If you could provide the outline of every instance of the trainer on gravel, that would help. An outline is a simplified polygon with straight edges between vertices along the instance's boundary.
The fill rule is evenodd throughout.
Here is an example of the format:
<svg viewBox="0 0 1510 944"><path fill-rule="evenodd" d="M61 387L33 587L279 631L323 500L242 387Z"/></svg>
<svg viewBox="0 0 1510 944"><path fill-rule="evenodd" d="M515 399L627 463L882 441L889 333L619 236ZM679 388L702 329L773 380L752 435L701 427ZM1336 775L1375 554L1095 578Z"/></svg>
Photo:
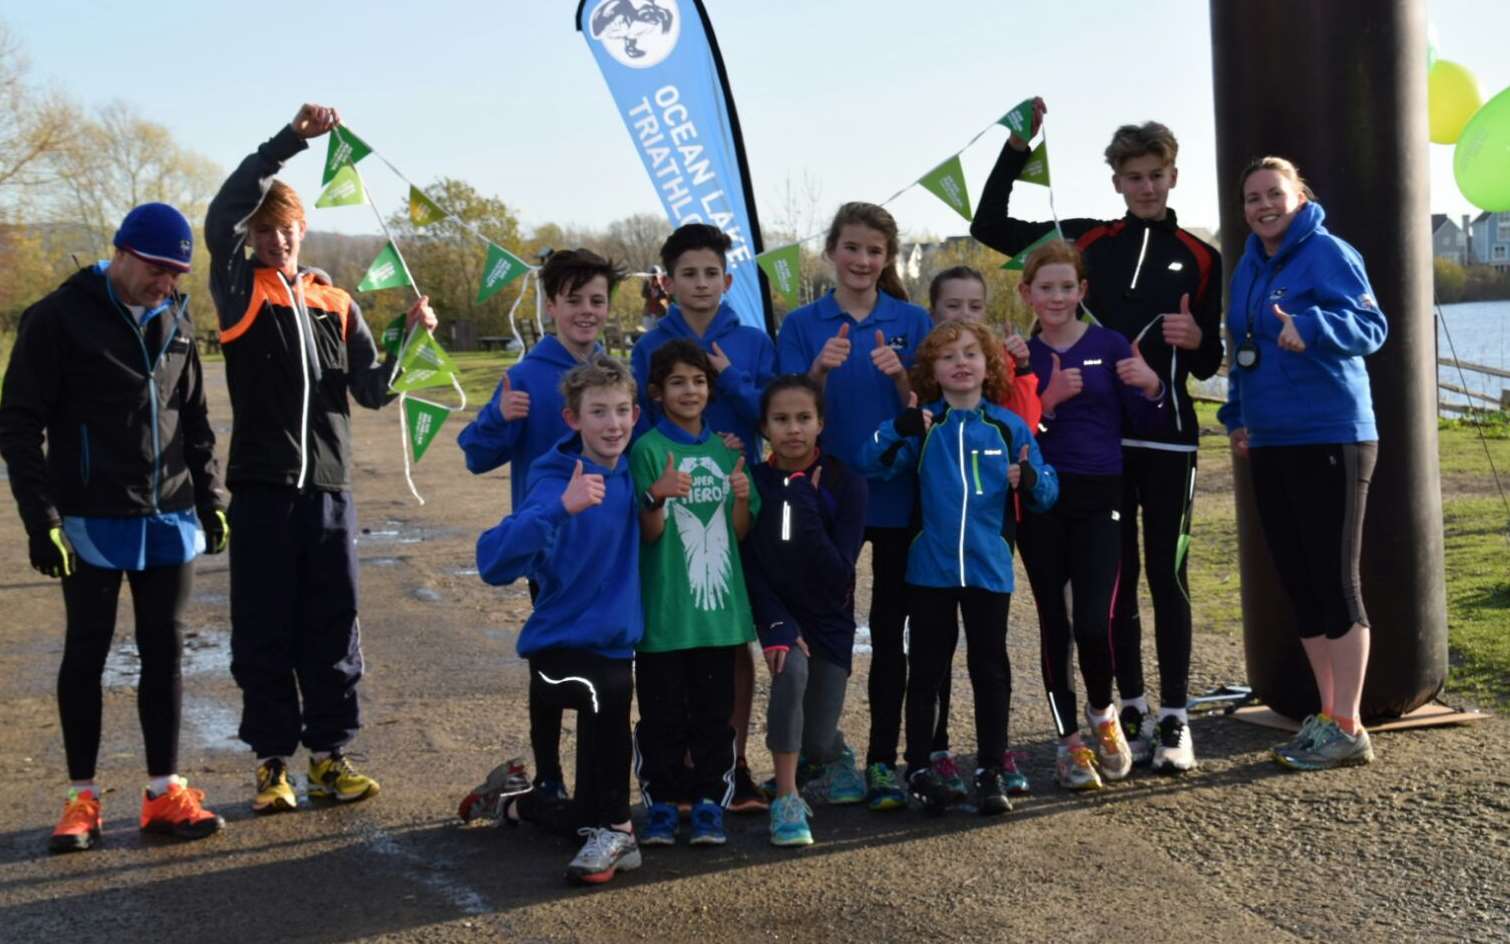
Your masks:
<svg viewBox="0 0 1510 944"><path fill-rule="evenodd" d="M1373 746L1358 717L1371 636L1360 590L1360 556L1366 498L1379 444L1364 358L1381 348L1388 331L1358 251L1324 227L1325 214L1293 163L1280 157L1263 157L1250 164L1239 179L1245 218L1252 231L1232 279L1227 326L1234 345L1227 404L1219 411L1237 457L1248 457L1261 527L1275 567L1294 608L1298 631L1321 698L1321 713L1308 718L1295 738L1273 749L1274 758L1287 769L1314 770L1369 763Z"/></svg>

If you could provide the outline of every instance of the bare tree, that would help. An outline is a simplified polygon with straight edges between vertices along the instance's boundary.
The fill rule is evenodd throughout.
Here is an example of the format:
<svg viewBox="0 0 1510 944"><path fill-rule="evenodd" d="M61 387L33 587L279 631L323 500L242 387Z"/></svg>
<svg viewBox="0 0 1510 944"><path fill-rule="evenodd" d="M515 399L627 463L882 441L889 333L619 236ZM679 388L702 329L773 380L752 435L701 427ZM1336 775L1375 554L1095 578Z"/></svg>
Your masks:
<svg viewBox="0 0 1510 944"><path fill-rule="evenodd" d="M78 119L78 110L59 93L35 88L29 81L29 64L19 41L4 23L0 21L0 204L11 205L28 194L23 192L52 180L51 157L71 146Z"/></svg>

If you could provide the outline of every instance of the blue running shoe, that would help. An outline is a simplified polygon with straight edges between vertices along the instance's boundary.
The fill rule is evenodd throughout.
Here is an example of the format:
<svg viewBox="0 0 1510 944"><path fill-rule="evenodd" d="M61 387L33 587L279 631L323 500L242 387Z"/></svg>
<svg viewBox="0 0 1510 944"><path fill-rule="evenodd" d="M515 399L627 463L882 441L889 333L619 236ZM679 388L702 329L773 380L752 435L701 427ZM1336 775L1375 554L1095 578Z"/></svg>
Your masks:
<svg viewBox="0 0 1510 944"><path fill-rule="evenodd" d="M647 846L670 846L675 844L679 817L675 803L658 803L651 804L648 813L647 822L640 832L638 838L639 844Z"/></svg>
<svg viewBox="0 0 1510 944"><path fill-rule="evenodd" d="M808 821L811 810L798 793L778 797L772 801L770 809L770 844L780 847L794 847L811 845L813 840Z"/></svg>
<svg viewBox="0 0 1510 944"><path fill-rule="evenodd" d="M694 846L711 845L723 845L727 840L723 822L724 810L720 805L708 800L700 800L694 806L691 813L692 832L689 843Z"/></svg>
<svg viewBox="0 0 1510 944"><path fill-rule="evenodd" d="M846 746L837 757L826 766L827 782L827 802L832 805L845 805L863 802L867 797L867 784L857 769L855 756L852 750Z"/></svg>
<svg viewBox="0 0 1510 944"><path fill-rule="evenodd" d="M1003 783L1009 796L1024 796L1029 794L1030 790L1028 778L1020 770L1017 763L1018 758L1022 756L1020 752L1012 751L1004 752L1001 771Z"/></svg>
<svg viewBox="0 0 1510 944"><path fill-rule="evenodd" d="M900 786L894 765L877 762L868 767L866 773L868 808L872 811L889 811L905 809L907 805L907 795Z"/></svg>

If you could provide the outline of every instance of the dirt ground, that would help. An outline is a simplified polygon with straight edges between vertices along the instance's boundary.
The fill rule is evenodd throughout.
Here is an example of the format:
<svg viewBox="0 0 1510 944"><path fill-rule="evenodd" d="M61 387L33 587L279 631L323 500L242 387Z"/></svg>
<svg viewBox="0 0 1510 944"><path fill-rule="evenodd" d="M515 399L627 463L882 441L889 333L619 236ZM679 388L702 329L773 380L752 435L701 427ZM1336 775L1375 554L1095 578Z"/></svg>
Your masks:
<svg viewBox="0 0 1510 944"><path fill-rule="evenodd" d="M235 737L240 698L228 672L227 560L203 557L187 622L182 768L229 824L220 836L188 845L147 839L136 828L143 760L134 704L135 667L126 594L106 689L100 780L106 786L104 847L86 854L51 857L44 848L67 784L53 690L63 637L59 588L28 569L23 532L13 511L0 514L0 711L0 939L7 941L566 941L921 940L1277 942L1288 941L1510 941L1510 775L1503 766L1510 722L1498 718L1470 727L1376 735L1377 763L1364 769L1313 775L1282 774L1265 757L1276 733L1215 716L1192 723L1201 769L1177 780L1140 773L1091 797L1066 795L1051 786L1052 730L1038 675L1036 627L1025 588L1013 605L1009 648L1016 671L1011 738L1023 750L1035 793L1005 817L988 820L958 810L941 819L815 805L815 846L800 852L768 847L765 816L731 816L727 847L646 850L644 867L594 891L567 887L560 875L574 847L531 830L464 827L454 818L458 798L504 755L527 753L524 668L513 647L529 601L522 585L489 589L474 575L473 540L506 510L506 475L469 476L453 441L465 418L454 418L415 474L427 505L415 505L402 484L397 410L356 417L356 479L361 526L365 730L355 747L384 789L372 802L260 819L248 812L254 760ZM1227 635L1197 634L1192 690L1244 678L1240 641ZM866 657L857 658L843 725L852 743L864 749ZM962 652L955 666L954 742L966 752L974 741ZM764 678L760 681L750 759L759 777L771 770L763 743ZM225 446L230 416L221 373L212 366L212 409Z"/></svg>

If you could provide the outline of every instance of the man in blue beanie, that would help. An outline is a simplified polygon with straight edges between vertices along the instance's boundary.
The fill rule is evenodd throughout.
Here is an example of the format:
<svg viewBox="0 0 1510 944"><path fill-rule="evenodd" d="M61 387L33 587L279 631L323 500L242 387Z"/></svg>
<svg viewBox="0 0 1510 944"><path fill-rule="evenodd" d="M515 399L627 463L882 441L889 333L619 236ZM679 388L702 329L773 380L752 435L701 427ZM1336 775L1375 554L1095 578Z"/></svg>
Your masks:
<svg viewBox="0 0 1510 944"><path fill-rule="evenodd" d="M203 794L176 774L182 693L180 664L184 608L191 591L194 558L202 551L221 553L229 541L226 508L186 296L179 295L176 284L190 266L194 237L185 216L166 204L150 203L131 210L115 235L113 258L82 269L24 313L0 394L0 450L28 537L32 567L44 576L61 579L67 622L57 695L71 785L62 817L49 842L53 852L82 851L98 843L101 825L100 790L95 780L102 711L101 677L112 640L122 576L131 586L139 661L138 705L150 778L143 797L140 827L186 839L201 839L223 828L221 818L203 807Z"/></svg>

